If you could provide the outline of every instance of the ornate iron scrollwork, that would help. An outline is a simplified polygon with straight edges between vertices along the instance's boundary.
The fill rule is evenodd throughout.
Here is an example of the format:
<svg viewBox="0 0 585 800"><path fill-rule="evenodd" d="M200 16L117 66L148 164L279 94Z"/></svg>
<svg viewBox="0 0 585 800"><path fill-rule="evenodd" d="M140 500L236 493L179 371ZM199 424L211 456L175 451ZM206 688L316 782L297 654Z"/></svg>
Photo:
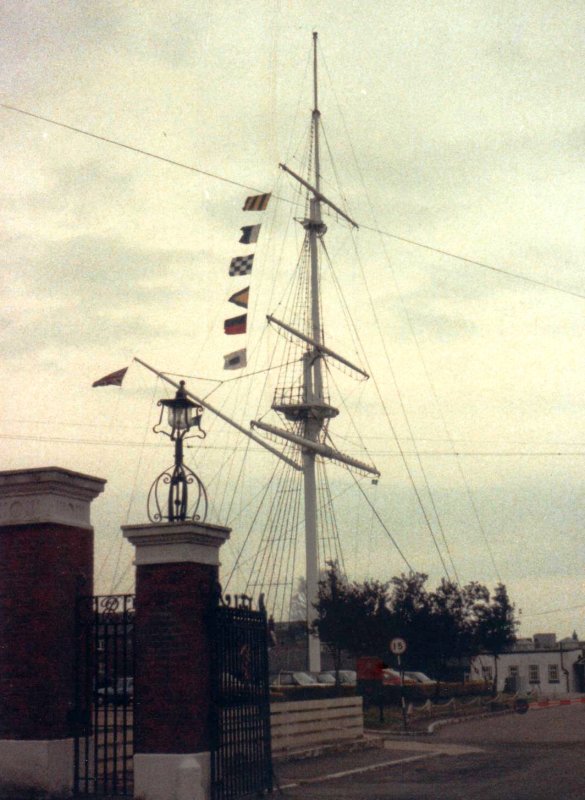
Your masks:
<svg viewBox="0 0 585 800"><path fill-rule="evenodd" d="M148 516L151 522L160 522L205 521L208 508L208 500L206 491L199 477L183 462L183 441L192 438L205 438L206 434L201 428L201 417L203 408L189 399L185 389L185 382L181 380L179 388L174 399L159 400L158 405L161 409L160 419L153 429L155 433L162 433L170 438L174 443L175 455L174 464L158 475L151 486L147 502ZM168 413L168 423L171 429L170 433L161 428L165 409ZM194 497L190 497L189 487L193 486L196 490Z"/></svg>

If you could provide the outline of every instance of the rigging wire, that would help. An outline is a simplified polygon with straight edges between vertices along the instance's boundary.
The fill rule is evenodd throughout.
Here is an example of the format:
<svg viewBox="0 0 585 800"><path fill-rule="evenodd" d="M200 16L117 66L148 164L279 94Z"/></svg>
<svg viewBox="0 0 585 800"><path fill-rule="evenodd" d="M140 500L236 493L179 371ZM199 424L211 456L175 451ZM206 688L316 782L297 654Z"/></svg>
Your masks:
<svg viewBox="0 0 585 800"><path fill-rule="evenodd" d="M294 580L294 564L292 565L293 573L289 576L288 571L284 570L284 581L282 580L283 566L285 562L284 554L292 549L292 542L296 537L295 533L297 519L295 515L299 510L300 488L300 482L297 475L291 470L284 468L288 473L288 483L285 494L281 497L280 508L280 516L283 521L281 525L275 524L275 528L280 534L276 539L277 546L272 559L272 567L268 583L269 587L275 587L274 596L274 605L277 606L279 594L281 598L281 607L280 614L283 615L287 586L292 585Z"/></svg>
<svg viewBox="0 0 585 800"><path fill-rule="evenodd" d="M354 346L359 345L360 350L356 349L356 354L360 363L363 359L365 349L362 343L357 326L355 324L335 270L330 255L323 239L321 243L328 264L335 288L341 304L345 319L351 333L354 339Z"/></svg>
<svg viewBox="0 0 585 800"><path fill-rule="evenodd" d="M513 272L509 270L491 265L486 262L481 261L457 254L435 246L427 244L377 228L363 224L359 224L361 228L411 245L467 263L471 265L529 283L539 287L548 289L581 299L585 299L585 295L575 291L556 286L522 274Z"/></svg>
<svg viewBox="0 0 585 800"><path fill-rule="evenodd" d="M107 137L101 136L85 130L8 104L0 103L0 108L18 113L95 139L169 164L229 184L262 194L264 190L231 179L181 162L176 161L125 143ZM449 257L477 267L491 271L544 288L583 300L585 300L585 294L558 286L475 259L465 256L397 234L385 230L359 223L362 228L402 242L417 247ZM275 194L273 197L283 202L295 204L296 202ZM347 133L347 127L342 115L343 122Z"/></svg>
<svg viewBox="0 0 585 800"><path fill-rule="evenodd" d="M125 516L125 520L124 524L128 524L131 510L135 498L139 476L144 456L146 439L150 429L150 420L148 416L145 424L142 446L140 450ZM126 577L133 565L132 561L121 574L118 580L116 580L118 573L124 542L123 538L119 536L119 542L114 569L112 575L110 586L110 593L115 593L122 582ZM159 383L159 379L157 376L153 383L153 389L150 404L150 408L154 407L156 397ZM113 547L112 543L95 579L97 583L101 575L106 562L109 558Z"/></svg>
<svg viewBox="0 0 585 800"><path fill-rule="evenodd" d="M248 529L244 542L230 573L229 573L227 582L224 588L226 591L238 566L245 547L249 539L265 499L275 477L276 471L271 474L271 475L265 486L261 502L259 503Z"/></svg>
<svg viewBox="0 0 585 800"><path fill-rule="evenodd" d="M383 251L390 269L403 312L406 318L411 335L414 341L423 370L428 383L446 435L455 456L455 461L469 501L477 525L482 537L497 578L501 582L501 576L495 560L494 554L485 529L480 517L477 505L459 458L455 454L455 448L453 438L449 427L432 378L410 315L402 294L392 262L383 245ZM438 515L435 508L435 513L446 545L448 550L446 538ZM453 561L449 553L454 572L459 581ZM375 213L370 203L370 213Z"/></svg>
<svg viewBox="0 0 585 800"><path fill-rule="evenodd" d="M401 557L405 564L411 572L415 571L401 549L396 540L385 524L377 511L365 493L361 484L351 470L348 470L350 473L354 482L359 489L370 508L392 543Z"/></svg>
<svg viewBox="0 0 585 800"><path fill-rule="evenodd" d="M326 503L329 508L329 517L332 527L333 544L335 552L332 560L339 564L344 574L346 574L346 568L345 561L337 518L333 501L328 472L323 463L323 483Z"/></svg>
<svg viewBox="0 0 585 800"><path fill-rule="evenodd" d="M373 461L371 454L362 437L351 413L345 401L344 393L340 391L338 384L331 370L327 361L325 361L326 368L336 390L351 425L356 434L356 437L362 450L366 453L372 465L373 465ZM328 433L327 438L333 443L332 436ZM335 449L339 450L336 444L334 444Z"/></svg>
<svg viewBox="0 0 585 800"><path fill-rule="evenodd" d="M454 573L459 581L457 572L444 531L426 471L414 439L413 432L396 376L382 332L379 320L357 247L354 250L364 285L366 289L370 306L383 348L389 370L399 402L402 414L412 441L415 445L415 455L439 530L444 544ZM414 480L414 476L404 456L403 462L423 515L447 578L451 578L437 541L436 536L420 494ZM398 440L395 428L391 421L390 417L376 379L374 376L373 381L385 414L388 421L395 441L402 455L404 453ZM371 375L372 371L368 364L368 370Z"/></svg>
<svg viewBox="0 0 585 800"><path fill-rule="evenodd" d="M411 426L397 380L382 333L378 317L356 244L353 234L351 238L362 280L366 289L371 310L380 338L390 372L399 401L402 413L411 437L414 442ZM454 573L457 576L457 571L449 547L422 459L417 451L416 457L418 464L441 536ZM415 482L414 477L405 458L402 459L413 488L436 550L446 575L450 579L449 571L442 553L425 507ZM383 409L395 439L397 446L400 447L396 433L375 378L372 378ZM371 374L366 353L364 352L365 361Z"/></svg>
<svg viewBox="0 0 585 800"><path fill-rule="evenodd" d="M366 288L371 309L378 329L384 352L400 405L403 417L405 421L410 435L414 441L410 421L406 411L402 396L381 329L376 311L373 302L353 232L351 231L351 237L362 280ZM450 562L458 583L459 578L434 497L422 460L415 442L416 457L439 530ZM333 89L354 160L364 190L366 189L364 179L358 163L351 139L347 130L347 126L334 89ZM449 574L444 560L436 541L434 532L427 517L425 509L421 506L441 562L449 579ZM384 247L384 253L390 268L391 264ZM366 190L371 215L373 210ZM411 481L418 498L418 493L411 476ZM381 400L388 420L389 416ZM329 157L333 160L331 152ZM378 383L374 380L376 387ZM405 459L404 466L407 467Z"/></svg>
<svg viewBox="0 0 585 800"><path fill-rule="evenodd" d="M76 132L101 140L105 142L123 147L127 149L133 150L138 153L164 161L176 166L189 169L212 178L216 178L225 182L255 191L260 191L251 187L236 182L193 167L170 160L149 152L113 141L104 137L98 136L89 132L56 122L37 115L26 112L11 106L1 105L5 108L35 117L53 124L57 124ZM499 269L486 264L463 257L435 248L377 229L373 228L366 228L369 230L375 231L383 235L389 236L411 244L435 251L435 252L465 261L471 264L496 271L514 277L529 281L532 283L579 297L584 297L569 291L563 290L545 283ZM435 513L440 527L440 521L435 507ZM238 376L239 379L248 376ZM447 545L446 539L445 544Z"/></svg>
<svg viewBox="0 0 585 800"><path fill-rule="evenodd" d="M282 536L278 539L279 524L286 509L286 504L282 501L291 487L292 476L283 463L279 463L274 475L278 474L277 484L268 509L267 520L262 533L260 544L253 562L245 588L247 595L260 586L265 593L267 605L273 603L274 569L276 559L271 558L276 542L276 554L280 551L281 545L285 546L286 529L282 529ZM271 566L272 570L270 582L268 576Z"/></svg>
<svg viewBox="0 0 585 800"><path fill-rule="evenodd" d="M385 343L381 333L378 319L372 302L369 288L367 284L365 274L355 242L353 231L350 231L351 236L362 277L370 299L370 304L380 333L380 337L401 407L409 432L412 438L412 432L410 424ZM415 442L418 463L422 474L435 516L453 571L458 583L459 577L456 568L434 498L418 449ZM494 567L499 579L499 575L491 547L479 516L478 510L461 466L460 459L456 459L459 470L462 477L478 524L486 544ZM446 422L434 385L431 380L419 343L414 331L410 316L406 314L409 326L414 339L428 380L441 416L447 436L451 440L450 432L447 427ZM370 207L370 212L375 220L375 215L365 186L365 182L358 162L342 111L334 87L333 89L339 111L357 170ZM404 310L404 303L393 268L384 246L383 251L392 274ZM442 556L437 548L444 567L445 565ZM433 534L433 539L436 547L436 542Z"/></svg>

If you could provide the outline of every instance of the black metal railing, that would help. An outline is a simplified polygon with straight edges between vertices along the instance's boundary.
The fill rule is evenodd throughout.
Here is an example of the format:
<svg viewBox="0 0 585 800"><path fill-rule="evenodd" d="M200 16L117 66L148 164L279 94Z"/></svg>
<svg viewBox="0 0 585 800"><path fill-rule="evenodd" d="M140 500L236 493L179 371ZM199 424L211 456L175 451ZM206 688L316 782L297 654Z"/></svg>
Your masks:
<svg viewBox="0 0 585 800"><path fill-rule="evenodd" d="M268 630L266 612L262 605L257 611L252 608L250 599L245 596L226 597L225 603L219 594L217 605L211 610L212 672L212 711L211 794L212 800L232 800L271 791L273 786L270 727L269 681L268 674Z"/></svg>
<svg viewBox="0 0 585 800"><path fill-rule="evenodd" d="M134 642L134 595L109 595L78 598L76 628L76 684L74 790L77 796L131 796L133 792L133 770Z"/></svg>

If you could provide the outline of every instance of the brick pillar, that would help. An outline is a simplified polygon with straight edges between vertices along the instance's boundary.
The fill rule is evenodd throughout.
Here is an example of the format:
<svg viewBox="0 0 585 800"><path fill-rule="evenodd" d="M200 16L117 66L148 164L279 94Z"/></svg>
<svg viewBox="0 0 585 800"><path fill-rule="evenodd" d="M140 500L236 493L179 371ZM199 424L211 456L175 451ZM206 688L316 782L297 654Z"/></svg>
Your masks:
<svg viewBox="0 0 585 800"><path fill-rule="evenodd" d="M134 763L135 794L147 800L169 800L176 796L183 782L201 782L200 793L193 793L192 797L206 797L209 791L209 760L210 646L206 618L214 585L218 577L219 548L229 536L229 529L205 523L186 522L126 526L122 528L124 535L136 548L135 654Z"/></svg>
<svg viewBox="0 0 585 800"><path fill-rule="evenodd" d="M71 790L73 780L73 742L72 715L75 697L75 603L78 592L92 594L93 574L93 529L90 523L90 503L104 488L105 480L55 467L0 472L0 780L51 791Z"/></svg>

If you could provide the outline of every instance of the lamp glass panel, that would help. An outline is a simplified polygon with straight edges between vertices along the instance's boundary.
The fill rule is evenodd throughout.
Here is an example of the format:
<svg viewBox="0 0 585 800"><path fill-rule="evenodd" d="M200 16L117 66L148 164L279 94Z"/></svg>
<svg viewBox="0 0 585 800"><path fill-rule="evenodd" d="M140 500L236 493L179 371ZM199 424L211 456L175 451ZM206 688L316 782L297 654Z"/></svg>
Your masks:
<svg viewBox="0 0 585 800"><path fill-rule="evenodd" d="M189 428L191 424L192 410L190 407L183 407L177 408L169 407L168 412L168 422L171 428L179 430L184 430Z"/></svg>

